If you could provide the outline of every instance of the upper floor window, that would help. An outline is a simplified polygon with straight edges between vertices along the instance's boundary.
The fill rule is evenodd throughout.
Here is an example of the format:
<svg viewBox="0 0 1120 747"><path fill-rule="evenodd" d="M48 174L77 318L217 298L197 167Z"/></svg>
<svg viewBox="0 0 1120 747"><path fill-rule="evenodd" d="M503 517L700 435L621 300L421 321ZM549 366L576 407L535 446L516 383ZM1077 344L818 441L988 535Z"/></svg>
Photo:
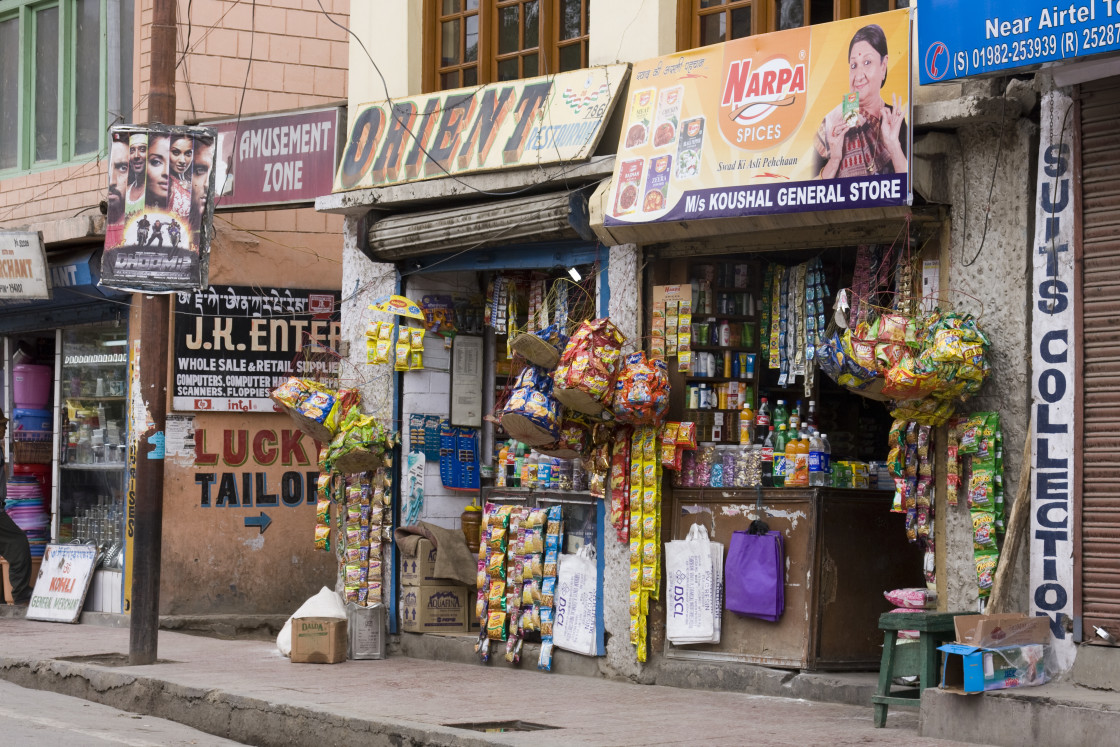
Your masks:
<svg viewBox="0 0 1120 747"><path fill-rule="evenodd" d="M0 170L22 170L65 163L83 156L94 156L105 148L107 127L123 116L121 102L131 101L133 0L0 0Z"/></svg>
<svg viewBox="0 0 1120 747"><path fill-rule="evenodd" d="M588 56L588 8L590 0L427 0L425 7L425 51L424 86L427 91L462 88L498 81L524 78L586 67Z"/></svg>
<svg viewBox="0 0 1120 747"><path fill-rule="evenodd" d="M839 19L888 11L909 6L909 0L678 0L678 46L681 50L719 43L760 33L797 28L807 25L830 22Z"/></svg>

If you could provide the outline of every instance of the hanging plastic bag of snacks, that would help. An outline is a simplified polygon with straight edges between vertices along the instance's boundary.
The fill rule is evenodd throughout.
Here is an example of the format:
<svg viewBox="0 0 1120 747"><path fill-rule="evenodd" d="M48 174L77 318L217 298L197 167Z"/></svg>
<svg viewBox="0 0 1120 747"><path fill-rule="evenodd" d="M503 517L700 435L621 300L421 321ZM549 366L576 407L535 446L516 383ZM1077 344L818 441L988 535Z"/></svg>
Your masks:
<svg viewBox="0 0 1120 747"><path fill-rule="evenodd" d="M661 360L648 361L644 352L638 351L627 356L625 364L618 377L612 404L612 408L616 418L619 422L637 425L659 425L669 405L669 382L666 364Z"/></svg>
<svg viewBox="0 0 1120 747"><path fill-rule="evenodd" d="M556 398L569 408L593 415L600 415L613 394L623 345L625 338L608 318L602 318L582 323L567 345L554 375Z"/></svg>
<svg viewBox="0 0 1120 747"><path fill-rule="evenodd" d="M540 446L556 442L560 435L561 409L559 402L553 397L553 382L546 372L534 366L526 366L519 375L501 416L502 427L515 439L530 446Z"/></svg>

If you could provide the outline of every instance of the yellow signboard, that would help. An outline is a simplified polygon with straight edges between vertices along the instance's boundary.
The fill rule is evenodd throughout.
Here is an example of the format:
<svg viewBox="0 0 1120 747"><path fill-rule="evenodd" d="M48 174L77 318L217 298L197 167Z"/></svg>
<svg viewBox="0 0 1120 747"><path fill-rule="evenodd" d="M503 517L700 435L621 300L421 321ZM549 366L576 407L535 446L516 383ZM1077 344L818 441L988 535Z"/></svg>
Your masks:
<svg viewBox="0 0 1120 747"><path fill-rule="evenodd" d="M588 159L593 153L628 73L628 65L612 65L387 101L360 106L351 119L348 141L334 181L335 192L497 169L535 166Z"/></svg>
<svg viewBox="0 0 1120 747"><path fill-rule="evenodd" d="M611 225L905 204L910 202L909 163L910 59L908 10L902 10L746 38L640 62L634 68L605 223Z"/></svg>

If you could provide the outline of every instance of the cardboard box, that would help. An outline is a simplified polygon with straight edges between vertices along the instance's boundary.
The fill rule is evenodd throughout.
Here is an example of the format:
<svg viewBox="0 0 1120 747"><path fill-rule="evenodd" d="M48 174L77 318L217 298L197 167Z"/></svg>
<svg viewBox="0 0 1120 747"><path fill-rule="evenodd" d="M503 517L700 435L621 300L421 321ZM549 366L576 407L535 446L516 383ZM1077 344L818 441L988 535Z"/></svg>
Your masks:
<svg viewBox="0 0 1120 747"><path fill-rule="evenodd" d="M1011 646L1024 646L1030 644L1048 644L1050 640L1049 619L1043 616L1029 616L1017 613L993 615L960 615L953 618L956 635L956 642L979 648L999 648Z"/></svg>
<svg viewBox="0 0 1120 747"><path fill-rule="evenodd" d="M473 610L473 601L467 598L468 587L461 585L427 585L423 586L401 586L401 602L402 630L409 632L446 633L463 633L468 632L467 618L469 609Z"/></svg>
<svg viewBox="0 0 1120 747"><path fill-rule="evenodd" d="M436 554L436 549L428 539L423 538L418 541L416 557L401 556L401 582L402 586L436 585L444 582L432 575L435 566Z"/></svg>
<svg viewBox="0 0 1120 747"><path fill-rule="evenodd" d="M1049 646L1041 644L992 648L981 648L959 643L943 645L939 648L944 654L941 688L947 691L962 694L972 694L995 690L1040 685L1047 682L1046 663Z"/></svg>
<svg viewBox="0 0 1120 747"><path fill-rule="evenodd" d="M291 632L292 638L291 659L292 663L312 663L331 664L345 661L347 656L348 637L347 632L347 619L317 617L293 618Z"/></svg>

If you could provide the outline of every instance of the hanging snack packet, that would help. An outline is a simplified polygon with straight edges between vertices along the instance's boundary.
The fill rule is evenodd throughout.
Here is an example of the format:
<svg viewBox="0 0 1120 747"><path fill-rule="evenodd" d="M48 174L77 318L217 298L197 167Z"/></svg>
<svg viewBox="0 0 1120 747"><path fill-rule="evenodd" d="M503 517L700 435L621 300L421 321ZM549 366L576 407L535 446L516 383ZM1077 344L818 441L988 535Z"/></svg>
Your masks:
<svg viewBox="0 0 1120 747"><path fill-rule="evenodd" d="M971 516L973 524L973 536L974 550L978 551L989 550L997 550L995 524L995 515L989 511L972 511Z"/></svg>
<svg viewBox="0 0 1120 747"><path fill-rule="evenodd" d="M324 525L317 525L314 530L314 548L322 550L330 551L330 541L331 527Z"/></svg>
<svg viewBox="0 0 1120 747"><path fill-rule="evenodd" d="M976 570L979 596L986 599L990 594L998 561L998 553L994 551L985 551L976 553L974 558Z"/></svg>
<svg viewBox="0 0 1120 747"><path fill-rule="evenodd" d="M406 334L400 336L405 339L399 339L395 347L395 357L394 370L399 371L409 371L409 361L411 350Z"/></svg>
<svg viewBox="0 0 1120 747"><path fill-rule="evenodd" d="M990 467L981 464L973 467L968 489L968 504L970 509L977 509L990 510L995 506L994 495L994 470Z"/></svg>

